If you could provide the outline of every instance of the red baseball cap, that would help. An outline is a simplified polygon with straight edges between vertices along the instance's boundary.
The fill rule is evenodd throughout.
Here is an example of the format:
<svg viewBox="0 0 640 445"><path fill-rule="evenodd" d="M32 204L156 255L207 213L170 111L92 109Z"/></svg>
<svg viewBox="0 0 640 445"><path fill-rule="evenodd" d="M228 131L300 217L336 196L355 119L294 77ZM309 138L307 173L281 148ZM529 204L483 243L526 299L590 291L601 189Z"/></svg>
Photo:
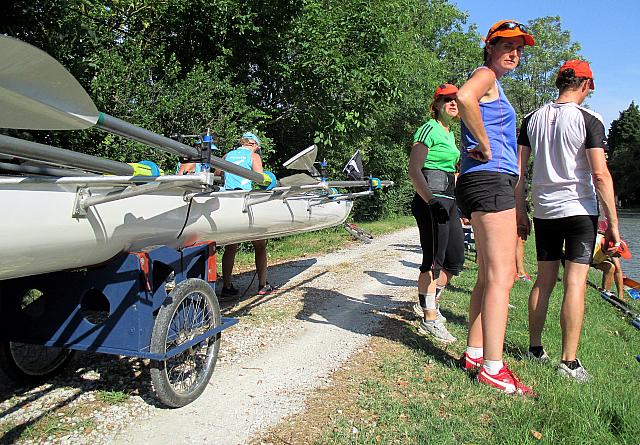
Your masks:
<svg viewBox="0 0 640 445"><path fill-rule="evenodd" d="M574 59L565 62L560 69L559 74L569 69L573 70L575 74L575 77L581 77L590 79L590 87L593 91L595 89L594 78L590 66L588 62Z"/></svg>
<svg viewBox="0 0 640 445"><path fill-rule="evenodd" d="M521 36L524 37L525 45L532 46L536 45L533 37L526 26L514 20L501 20L492 25L486 36L482 38L486 43L497 37L507 37L505 38Z"/></svg>
<svg viewBox="0 0 640 445"><path fill-rule="evenodd" d="M458 89L455 85L449 84L441 84L435 89L434 96L434 100L436 100L441 96L457 95Z"/></svg>

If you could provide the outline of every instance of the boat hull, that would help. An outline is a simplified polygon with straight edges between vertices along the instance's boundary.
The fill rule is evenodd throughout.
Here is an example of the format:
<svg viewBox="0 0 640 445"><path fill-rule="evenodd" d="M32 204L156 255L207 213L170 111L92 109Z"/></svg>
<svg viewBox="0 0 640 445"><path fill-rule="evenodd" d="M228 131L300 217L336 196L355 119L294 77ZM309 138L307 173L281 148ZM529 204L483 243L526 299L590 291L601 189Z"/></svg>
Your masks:
<svg viewBox="0 0 640 445"><path fill-rule="evenodd" d="M230 192L196 195L190 201L183 188L174 188L96 205L88 208L86 217L73 217L77 186L53 184L23 184L0 187L0 196L4 205L0 246L0 280L88 266L103 263L122 251L137 251L160 245L177 248L203 241L214 241L219 245L259 239L265 239L322 229L340 224L347 218L352 206L350 201L331 201L321 202L322 196L318 194L288 196L278 192ZM123 189L111 187L92 188L92 197Z"/></svg>

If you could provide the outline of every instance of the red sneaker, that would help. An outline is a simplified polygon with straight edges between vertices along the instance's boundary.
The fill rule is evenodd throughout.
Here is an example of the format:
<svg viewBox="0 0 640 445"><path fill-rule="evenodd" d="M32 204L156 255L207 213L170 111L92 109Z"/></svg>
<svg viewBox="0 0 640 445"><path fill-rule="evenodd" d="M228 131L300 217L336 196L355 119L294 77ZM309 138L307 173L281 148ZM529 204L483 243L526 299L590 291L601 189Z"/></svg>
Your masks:
<svg viewBox="0 0 640 445"><path fill-rule="evenodd" d="M465 351L459 360L459 364L462 369L467 372L477 370L481 368L483 364L483 358L481 357L476 359L472 358Z"/></svg>
<svg viewBox="0 0 640 445"><path fill-rule="evenodd" d="M515 375L504 365L500 371L496 375L491 375L486 372L484 368L478 373L477 378L478 382L486 384L507 394L514 394L526 396L535 396L535 392L530 388L521 383Z"/></svg>

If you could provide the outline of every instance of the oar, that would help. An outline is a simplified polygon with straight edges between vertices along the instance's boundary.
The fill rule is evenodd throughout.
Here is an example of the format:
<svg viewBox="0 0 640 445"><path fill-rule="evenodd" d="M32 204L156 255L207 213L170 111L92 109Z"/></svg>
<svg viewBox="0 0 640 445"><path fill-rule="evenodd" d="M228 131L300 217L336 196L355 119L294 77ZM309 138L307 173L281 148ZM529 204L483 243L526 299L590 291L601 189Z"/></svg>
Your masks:
<svg viewBox="0 0 640 445"><path fill-rule="evenodd" d="M626 315L631 317L631 321L632 325L638 329L640 329L640 315L629 308L626 303L620 300L608 291L602 291L601 296L604 300L612 304Z"/></svg>
<svg viewBox="0 0 640 445"><path fill-rule="evenodd" d="M134 171L133 167L125 163L72 151L60 148L19 139L4 135L0 135L0 153L14 156L20 158L46 162L57 165L77 167L92 171L127 176L133 175Z"/></svg>
<svg viewBox="0 0 640 445"><path fill-rule="evenodd" d="M86 129L94 126L108 132L125 137L188 159L198 159L199 153L196 149L98 111L90 97L79 83L60 63L43 51L29 44L7 36L0 35L0 128L10 128L52 130ZM262 186L275 187L275 177L270 172L258 173L212 155L211 165L225 171L253 181Z"/></svg>

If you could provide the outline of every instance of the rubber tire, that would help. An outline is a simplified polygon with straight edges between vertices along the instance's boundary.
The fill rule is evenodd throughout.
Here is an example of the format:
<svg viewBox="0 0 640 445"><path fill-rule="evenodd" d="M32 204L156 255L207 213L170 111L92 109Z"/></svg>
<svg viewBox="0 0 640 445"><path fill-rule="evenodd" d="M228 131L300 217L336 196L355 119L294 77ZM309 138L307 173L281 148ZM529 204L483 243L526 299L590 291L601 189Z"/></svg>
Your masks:
<svg viewBox="0 0 640 445"><path fill-rule="evenodd" d="M67 349L54 348L38 345L25 345L30 348L41 348L50 350L59 349L59 352L47 363L39 369L29 369L26 362L22 362L19 357L15 355L16 346L24 344L10 341L2 341L0 344L0 367L8 377L16 383L29 385L42 382L60 373L69 362L73 358L75 351Z"/></svg>
<svg viewBox="0 0 640 445"><path fill-rule="evenodd" d="M155 320L151 341L150 349L152 353L165 354L169 329L178 309L183 301L195 292L203 296L207 309L211 311L214 327L221 326L221 314L219 304L214 291L208 283L201 279L191 278L178 283L168 297L171 302L161 308ZM175 408L185 406L199 397L206 387L214 370L220 346L220 333L205 340L210 343L206 358L206 363L202 372L198 371L196 384L187 391L180 391L173 387L167 372L167 361L152 360L150 364L151 378L154 390L159 401L168 407ZM168 360L179 360L182 356L187 361L191 348Z"/></svg>

